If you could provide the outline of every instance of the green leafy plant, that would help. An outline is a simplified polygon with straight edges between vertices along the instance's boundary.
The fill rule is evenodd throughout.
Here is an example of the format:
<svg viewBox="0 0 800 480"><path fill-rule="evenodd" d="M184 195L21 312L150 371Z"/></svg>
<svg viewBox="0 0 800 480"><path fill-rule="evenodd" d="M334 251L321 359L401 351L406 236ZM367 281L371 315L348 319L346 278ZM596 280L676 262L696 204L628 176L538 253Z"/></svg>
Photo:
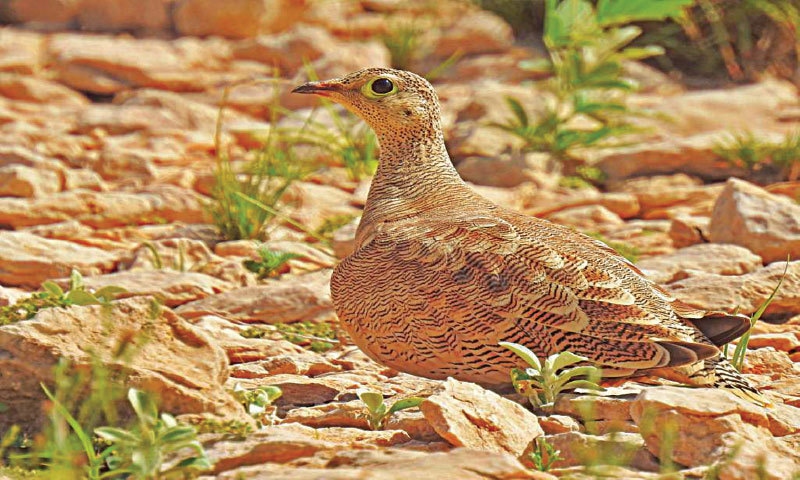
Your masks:
<svg viewBox="0 0 800 480"><path fill-rule="evenodd" d="M535 449L530 452L529 457L536 470L546 472L552 468L553 464L562 459L558 450L543 437L537 437L535 441Z"/></svg>
<svg viewBox="0 0 800 480"><path fill-rule="evenodd" d="M512 384L517 392L527 397L534 407L548 410L552 408L556 399L563 391L580 388L585 389L602 390L598 383L602 373L598 367L588 365L566 368L580 362L586 362L587 359L567 351L552 355L543 362L528 348L519 344L508 342L500 342L501 346L509 349L523 359L530 366L524 369L518 368L512 369L511 374Z"/></svg>
<svg viewBox="0 0 800 480"><path fill-rule="evenodd" d="M729 137L718 142L713 149L714 153L732 165L743 169L752 174L756 174L768 168L776 170L785 178L791 181L797 180L800 176L800 131L787 135L782 142L772 142L761 140L751 131L730 134Z"/></svg>
<svg viewBox="0 0 800 480"><path fill-rule="evenodd" d="M385 404L383 395L380 393L362 390L357 393L359 398L365 405L367 410L366 417L369 425L372 430L379 430L383 429L387 420L395 413L402 410L418 407L424 400L424 398L416 397L410 397L398 400L389 407Z"/></svg>
<svg viewBox="0 0 800 480"><path fill-rule="evenodd" d="M301 258L303 256L295 253L271 250L267 244L262 244L257 250L260 260L248 260L244 261L244 266L249 270L257 274L257 278L261 279L277 276L280 269L291 259Z"/></svg>
<svg viewBox="0 0 800 480"><path fill-rule="evenodd" d="M229 435L238 439L244 439L252 432L253 428L249 423L237 420L229 420L221 421L216 419L204 418L198 423L196 425L198 433L213 433Z"/></svg>
<svg viewBox="0 0 800 480"><path fill-rule="evenodd" d="M116 286L107 286L95 291L90 291L86 289L81 275L78 271L73 269L70 275L69 287L66 292L55 282L49 280L42 283L42 291L35 293L29 297L21 299L9 306L0 307L0 325L5 325L33 318L41 309L60 307L68 307L74 305L107 305L120 294L126 292L124 288Z"/></svg>
<svg viewBox="0 0 800 480"><path fill-rule="evenodd" d="M783 282L788 271L789 263L789 258L787 258L785 269L781 277L775 287L767 298L754 313L750 316L750 328L739 340L734 351L731 359L731 363L733 367L740 371L742 370L752 330L755 326L778 292ZM727 344L724 353L727 354Z"/></svg>
<svg viewBox="0 0 800 480"><path fill-rule="evenodd" d="M187 474L198 473L211 468L211 463L196 437L197 433L194 426L178 424L174 417L165 413L159 415L157 406L150 395L137 389L129 389L128 399L137 417L137 422L130 430L114 427L97 427L94 433L110 444L101 454L111 471L103 477L123 475L135 479L162 479L183 477ZM184 449L190 450L195 454L182 460L171 468L163 469L167 455Z"/></svg>
<svg viewBox="0 0 800 480"><path fill-rule="evenodd" d="M630 109L625 102L626 95L637 89L636 83L623 77L623 65L625 61L642 59L661 54L663 50L658 46L633 47L629 44L643 32L639 27L627 24L636 21L658 20L679 15L692 0L628 1L598 0L596 8L588 0L545 0L544 40L550 57L542 61L526 61L521 64L524 68L552 74L551 78L539 84L554 95L553 101L536 121L532 121L519 101L513 98L506 98L506 103L513 116L507 122L493 125L524 139L526 150L547 152L573 170L584 162L575 154L578 149L603 147L623 144L620 138L639 131L629 120L632 115L644 113Z"/></svg>
<svg viewBox="0 0 800 480"><path fill-rule="evenodd" d="M245 409L248 414L258 421L260 425L270 425L274 423L276 418L275 415L276 411L272 403L282 395L281 388L274 386L262 386L252 389L247 389L240 384L236 383L232 392L234 396Z"/></svg>

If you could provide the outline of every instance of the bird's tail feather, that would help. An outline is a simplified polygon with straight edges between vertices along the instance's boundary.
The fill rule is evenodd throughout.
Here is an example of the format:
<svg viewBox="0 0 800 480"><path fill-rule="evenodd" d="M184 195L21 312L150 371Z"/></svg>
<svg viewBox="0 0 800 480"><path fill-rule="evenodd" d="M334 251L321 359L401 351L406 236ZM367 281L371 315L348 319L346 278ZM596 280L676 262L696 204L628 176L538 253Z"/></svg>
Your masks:
<svg viewBox="0 0 800 480"><path fill-rule="evenodd" d="M745 377L729 363L727 359L720 355L720 356L704 360L705 366L700 372L707 370L713 370L713 387L726 390L747 401L763 407L772 407L772 403L761 394L756 388L751 385Z"/></svg>

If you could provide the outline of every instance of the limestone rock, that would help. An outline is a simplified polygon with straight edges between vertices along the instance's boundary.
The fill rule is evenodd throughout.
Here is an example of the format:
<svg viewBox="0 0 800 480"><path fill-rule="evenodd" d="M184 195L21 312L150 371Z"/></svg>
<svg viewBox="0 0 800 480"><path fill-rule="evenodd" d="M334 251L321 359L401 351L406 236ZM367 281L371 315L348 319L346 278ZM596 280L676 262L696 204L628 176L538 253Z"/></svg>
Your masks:
<svg viewBox="0 0 800 480"><path fill-rule="evenodd" d="M699 274L667 285L667 290L681 300L701 309L732 311L738 307L740 312L748 314L756 311L776 287L786 267L786 262L774 262L768 266L742 275ZM766 311L766 315L783 315L800 313L800 261L791 261L786 276L781 287Z"/></svg>
<svg viewBox="0 0 800 480"><path fill-rule="evenodd" d="M721 465L720 479L747 478L754 476L760 462L765 465L766 478L775 479L790 477L800 466L800 460L794 436L774 438L767 428L769 423L764 409L754 406L722 390L706 389L687 390L677 387L660 387L645 390L631 405L632 416L639 426L648 449L655 455L669 455L671 460L685 466L693 467L716 462ZM672 448L667 450L661 448L664 441L672 441ZM673 432L670 439L666 440L666 431Z"/></svg>
<svg viewBox="0 0 800 480"><path fill-rule="evenodd" d="M480 449L496 452L508 452L518 457L528 449L535 438L543 434L536 417L523 407L477 385L448 378L437 393L429 397L421 404L420 409L438 434L454 446Z"/></svg>
<svg viewBox="0 0 800 480"><path fill-rule="evenodd" d="M602 435L593 435L576 432L567 432L548 436L547 441L559 451L560 459L554 464L553 468L562 468L570 466L589 465L621 464L631 466L639 470L658 471L659 467L658 461L645 449L643 438L639 434L620 432Z"/></svg>
<svg viewBox="0 0 800 480"><path fill-rule="evenodd" d="M649 278L659 283L669 283L687 278L697 271L721 275L740 275L752 272L760 268L762 264L762 258L745 248L730 244L699 244L679 249L670 254L647 258L637 262L637 266L645 272Z"/></svg>
<svg viewBox="0 0 800 480"><path fill-rule="evenodd" d="M715 205L709 228L711 242L720 243L731 243L744 246L762 257L766 263L787 259L787 254L793 259L800 258L800 206L784 196L772 194L745 181L732 178L726 184Z"/></svg>
<svg viewBox="0 0 800 480"><path fill-rule="evenodd" d="M0 416L0 430L16 423L33 432L44 418L39 403L46 399L38 383L52 384L53 366L63 357L76 367L89 368L93 355L111 370L128 373L126 385L151 391L159 397L161 410L175 414L208 413L244 420L246 416L241 408L221 386L228 375L228 363L222 350L214 344L208 336L167 309L153 310L152 299L137 298L114 302L110 309L99 305L81 307L53 308L40 311L34 319L0 327L0 351L5 352L0 362L0 401L9 406L8 414ZM129 360L116 356L126 346L133 353Z"/></svg>
<svg viewBox="0 0 800 480"><path fill-rule="evenodd" d="M9 165L0 168L0 197L4 196L11 197L39 197L60 191L62 184L60 176L56 172L48 170L39 170L23 165Z"/></svg>
<svg viewBox="0 0 800 480"><path fill-rule="evenodd" d="M426 478L446 480L556 480L554 476L546 473L533 471L524 467L510 455L505 453L500 454L486 451L461 448L446 452L440 452L427 454L403 449L340 451L326 465L314 466L304 466L284 465L275 463L245 467L220 473L216 477L223 480L231 480L242 478L261 480L284 478L295 480L317 480L321 478L328 480L407 480L411 478ZM320 449L304 448L307 457Z"/></svg>
<svg viewBox="0 0 800 480"><path fill-rule="evenodd" d="M34 32L6 27L0 30L0 71L16 72L23 74L31 74L40 70L44 59L42 53L44 42L44 36ZM24 0L17 0L17 3L24 3Z"/></svg>
<svg viewBox="0 0 800 480"><path fill-rule="evenodd" d="M165 269L161 270L141 270L117 272L99 276L84 277L84 285L91 290L97 290L107 286L118 286L126 289L126 292L119 294L117 298L124 298L146 296L158 298L165 306L174 307L232 289L234 285L201 273Z"/></svg>
<svg viewBox="0 0 800 480"><path fill-rule="evenodd" d="M681 248L701 243L707 242L709 237L708 229L710 221L709 217L689 215L676 215L671 221L669 232L669 236L676 248Z"/></svg>
<svg viewBox="0 0 800 480"><path fill-rule="evenodd" d="M173 0L117 0L110 2L103 0L80 0L80 9L77 13L77 19L80 26L83 30L104 32L133 30L140 31L157 31L169 29L171 20L169 14Z"/></svg>
<svg viewBox="0 0 800 480"><path fill-rule="evenodd" d="M206 315L216 315L245 322L282 323L290 323L303 320L321 321L333 319L334 315L329 289L331 269L297 276L285 276L279 281L271 280L262 285L237 289L183 305L175 311L188 319Z"/></svg>
<svg viewBox="0 0 800 480"><path fill-rule="evenodd" d="M228 37L243 38L254 36L263 33L274 33L285 29L302 17L305 1L271 0L182 0L175 6L174 17L175 27L179 34L198 36L216 35Z"/></svg>
<svg viewBox="0 0 800 480"><path fill-rule="evenodd" d="M569 208L550 214L545 217L546 219L559 224L573 227L581 231L603 231L610 226L621 225L625 222L617 215L601 205L588 205Z"/></svg>
<svg viewBox="0 0 800 480"><path fill-rule="evenodd" d="M39 2L29 2L25 0L12 0L7 7L13 20L21 23L38 22L67 25L74 19L80 6L81 0L43 0Z"/></svg>
<svg viewBox="0 0 800 480"><path fill-rule="evenodd" d="M473 10L458 17L455 23L446 29L438 40L435 49L436 56L446 58L458 51L466 55L472 54L502 52L509 49L513 43L513 33L511 27L496 15L488 11L480 10Z"/></svg>
<svg viewBox="0 0 800 480"><path fill-rule="evenodd" d="M119 260L117 256L97 248L87 247L66 241L42 238L29 233L8 231L0 231L0 284L38 288L42 282L48 279L69 276L71 270L76 269L84 275L89 276L111 271Z"/></svg>
<svg viewBox="0 0 800 480"><path fill-rule="evenodd" d="M89 104L89 100L79 93L60 84L45 79L17 74L5 74L0 74L0 96L12 99L30 102L63 105L82 106Z"/></svg>

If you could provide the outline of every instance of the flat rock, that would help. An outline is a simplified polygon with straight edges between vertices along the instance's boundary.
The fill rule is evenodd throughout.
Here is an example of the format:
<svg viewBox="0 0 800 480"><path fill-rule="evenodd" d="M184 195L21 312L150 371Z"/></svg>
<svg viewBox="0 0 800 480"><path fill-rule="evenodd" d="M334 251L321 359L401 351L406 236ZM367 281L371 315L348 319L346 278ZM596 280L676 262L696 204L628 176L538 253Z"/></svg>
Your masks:
<svg viewBox="0 0 800 480"><path fill-rule="evenodd" d="M89 100L81 94L58 83L41 78L17 74L3 73L0 77L0 96L16 100L28 102L80 106L89 105Z"/></svg>
<svg viewBox="0 0 800 480"><path fill-rule="evenodd" d="M741 275L700 274L666 285L667 290L681 300L695 307L707 310L721 310L731 312L738 308L740 312L748 314L755 312L769 296L778 284L786 266L786 262L774 262L766 267ZM781 287L768 308L765 314L792 315L800 313L800 261L791 261Z"/></svg>
<svg viewBox="0 0 800 480"><path fill-rule="evenodd" d="M156 220L167 221L181 221L189 223L200 223L206 220L206 215L200 195L189 190L171 185L156 185L137 193L117 191L113 192L101 192L86 190L76 190L59 193L40 198L0 198L0 223L16 228L60 222L75 219L87 225L97 228L108 228L136 224L151 223Z"/></svg>
<svg viewBox="0 0 800 480"><path fill-rule="evenodd" d="M84 285L91 290L97 290L107 286L116 286L124 288L127 292L119 293L118 298L149 296L157 298L165 305L169 307L174 307L232 289L234 285L201 273L165 269L161 270L133 270L111 273L105 275L84 277Z"/></svg>
<svg viewBox="0 0 800 480"><path fill-rule="evenodd" d="M99 249L61 240L47 239L26 232L0 231L0 283L13 286L39 287L42 282L48 279L68 276L73 268L87 276L91 276L112 271L119 260L116 255Z"/></svg>
<svg viewBox="0 0 800 480"><path fill-rule="evenodd" d="M763 189L742 180L731 178L727 182L714 207L709 227L711 241L717 243L732 243L746 247L763 258L766 263L784 260L790 255L792 259L800 258L800 206L787 197L770 193Z"/></svg>
<svg viewBox="0 0 800 480"><path fill-rule="evenodd" d="M683 138L675 137L657 142L648 142L604 152L596 165L602 170L609 180L618 180L631 177L666 174L678 171L697 176L707 180L723 180L731 176L745 174L712 152L720 137L718 133L701 134Z"/></svg>
<svg viewBox="0 0 800 480"><path fill-rule="evenodd" d="M215 315L234 320L272 324L279 323L290 323L304 320L319 321L331 320L335 317L329 290L331 270L327 269L298 276L285 276L279 281L271 280L262 285L237 289L184 305L175 311L189 319L207 315Z"/></svg>
<svg viewBox="0 0 800 480"><path fill-rule="evenodd" d="M62 187L62 181L60 176L57 172L49 170L40 170L23 165L9 165L0 167L0 197L40 197L60 191Z"/></svg>
<svg viewBox="0 0 800 480"><path fill-rule="evenodd" d="M759 465L765 465L766 478L777 479L790 477L800 466L800 456L795 435L775 438L769 430L766 410L748 403L725 391L712 389L699 389L688 391L678 387L659 387L646 390L631 405L632 416L639 426L647 447L653 455L665 457L684 466L695 467L717 462L721 468L719 478L751 478L760 469ZM664 441L670 441L672 448L663 448Z"/></svg>
<svg viewBox="0 0 800 480"><path fill-rule="evenodd" d="M454 446L480 449L496 452L508 452L518 457L528 449L535 438L544 434L535 415L520 405L472 383L462 382L449 378L442 385L439 391L425 400L419 408L438 434Z"/></svg>
<svg viewBox="0 0 800 480"><path fill-rule="evenodd" d="M668 283L687 278L697 271L722 275L740 275L761 269L763 259L746 248L730 244L698 244L679 249L669 254L643 259L637 262L637 266L645 272L649 278L659 283Z"/></svg>
<svg viewBox="0 0 800 480"><path fill-rule="evenodd" d="M191 325L167 309L154 309L152 299L134 298L114 302L110 308L99 305L41 310L33 319L1 327L0 332L0 402L9 406L8 414L0 416L0 428L5 429L14 423L34 432L44 419L42 402L46 399L39 382L52 385L54 368L59 359L65 359L77 367L88 369L94 358L113 370L128 372L125 382L126 386L146 389L159 396L161 410L175 414L208 413L234 419L248 421L242 408L222 387L228 375L228 363L223 351L201 330ZM132 354L130 358L117 356L123 345L127 345Z"/></svg>
<svg viewBox="0 0 800 480"><path fill-rule="evenodd" d="M407 480L411 478L451 480L556 480L555 476L542 472L538 472L527 469L512 456L506 453L499 453L463 448L448 451L428 454L396 449L358 452L358 463L346 462L345 455L350 452L343 452L334 457L328 464L329 468L272 464L256 465L220 473L217 477L222 480L231 480L245 478L256 480L290 479L295 480L317 480L323 478L327 480Z"/></svg>

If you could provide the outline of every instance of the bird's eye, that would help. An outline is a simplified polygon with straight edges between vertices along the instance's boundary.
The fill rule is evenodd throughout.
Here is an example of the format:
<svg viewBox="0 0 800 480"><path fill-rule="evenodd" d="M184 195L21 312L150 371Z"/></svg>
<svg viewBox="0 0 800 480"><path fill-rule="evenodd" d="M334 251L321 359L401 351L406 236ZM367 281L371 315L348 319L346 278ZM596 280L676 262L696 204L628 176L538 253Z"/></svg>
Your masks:
<svg viewBox="0 0 800 480"><path fill-rule="evenodd" d="M386 94L392 91L394 87L393 83L389 79L383 78L379 78L372 82L371 88L374 93L379 94Z"/></svg>

